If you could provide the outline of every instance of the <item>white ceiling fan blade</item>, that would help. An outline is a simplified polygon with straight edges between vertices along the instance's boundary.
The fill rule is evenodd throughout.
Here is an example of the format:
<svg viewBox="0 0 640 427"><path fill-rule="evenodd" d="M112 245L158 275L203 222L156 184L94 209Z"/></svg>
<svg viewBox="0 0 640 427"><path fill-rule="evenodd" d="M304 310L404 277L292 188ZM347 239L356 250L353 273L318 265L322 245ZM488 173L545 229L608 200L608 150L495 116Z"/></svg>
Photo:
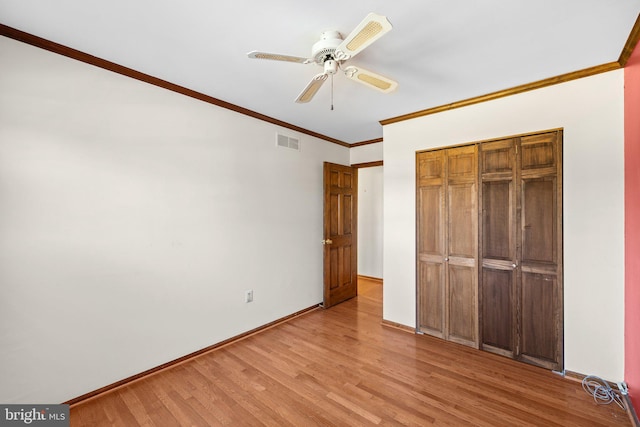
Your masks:
<svg viewBox="0 0 640 427"><path fill-rule="evenodd" d="M282 61L306 64L314 61L312 59L293 56L280 54L275 54L263 52L256 51L252 51L247 54L248 58L258 59L262 59Z"/></svg>
<svg viewBox="0 0 640 427"><path fill-rule="evenodd" d="M315 75L313 78L305 88L299 95L295 101L297 103L306 103L310 101L323 84L327 78L327 74L323 73Z"/></svg>
<svg viewBox="0 0 640 427"><path fill-rule="evenodd" d="M355 66L349 66L343 69L346 76L351 79L363 84L369 87L380 91L384 93L387 93L391 92L397 88L398 84L397 82L374 72Z"/></svg>
<svg viewBox="0 0 640 427"><path fill-rule="evenodd" d="M375 13L369 13L365 18L344 40L336 49L334 56L337 60L342 61L346 60L354 56L378 39L391 30L392 26L386 17Z"/></svg>

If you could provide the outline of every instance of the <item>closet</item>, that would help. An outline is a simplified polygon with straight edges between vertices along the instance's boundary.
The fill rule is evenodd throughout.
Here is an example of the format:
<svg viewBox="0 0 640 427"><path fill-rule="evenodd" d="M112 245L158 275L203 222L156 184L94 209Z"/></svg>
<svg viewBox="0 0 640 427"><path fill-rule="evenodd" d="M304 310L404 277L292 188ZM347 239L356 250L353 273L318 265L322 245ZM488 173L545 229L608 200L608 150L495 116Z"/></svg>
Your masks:
<svg viewBox="0 0 640 427"><path fill-rule="evenodd" d="M417 153L417 313L418 331L551 369L562 370L562 322L562 130L555 130L478 143L465 146Z"/></svg>

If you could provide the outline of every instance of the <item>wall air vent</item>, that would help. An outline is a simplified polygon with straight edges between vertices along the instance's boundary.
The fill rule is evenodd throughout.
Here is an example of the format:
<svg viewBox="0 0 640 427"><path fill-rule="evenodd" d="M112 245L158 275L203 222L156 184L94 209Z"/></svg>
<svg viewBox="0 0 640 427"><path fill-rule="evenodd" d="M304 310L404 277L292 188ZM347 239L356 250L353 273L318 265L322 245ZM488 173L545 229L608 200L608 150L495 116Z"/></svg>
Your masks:
<svg viewBox="0 0 640 427"><path fill-rule="evenodd" d="M276 136L276 143L277 147L287 148L300 151L300 142L298 138L295 138L284 135L277 133Z"/></svg>

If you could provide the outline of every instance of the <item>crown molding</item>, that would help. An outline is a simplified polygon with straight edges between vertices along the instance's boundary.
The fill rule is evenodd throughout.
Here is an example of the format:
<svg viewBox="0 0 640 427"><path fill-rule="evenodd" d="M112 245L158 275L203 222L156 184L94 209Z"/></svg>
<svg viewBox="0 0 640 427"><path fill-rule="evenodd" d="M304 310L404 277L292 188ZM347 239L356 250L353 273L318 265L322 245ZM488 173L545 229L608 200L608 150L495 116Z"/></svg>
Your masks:
<svg viewBox="0 0 640 427"><path fill-rule="evenodd" d="M383 166L383 160L379 160L379 161L366 162L362 163L351 164L350 166L356 168L367 168L372 167Z"/></svg>
<svg viewBox="0 0 640 427"><path fill-rule="evenodd" d="M350 147L356 147L361 146L383 142L383 138L377 138L375 139L367 140L350 144Z"/></svg>
<svg viewBox="0 0 640 427"><path fill-rule="evenodd" d="M223 108L263 121L304 134L346 147L350 147L349 143L317 133L277 119L239 106L199 92L132 69L60 44L8 26L0 23L0 35L73 59L104 69L153 85Z"/></svg>
<svg viewBox="0 0 640 427"><path fill-rule="evenodd" d="M640 14L639 14L622 51L617 61L612 62L568 73L506 89L484 95L414 112L380 121L382 126L424 116L438 113L475 104L492 100L554 85L589 76L624 68L635 47L640 39Z"/></svg>
<svg viewBox="0 0 640 427"><path fill-rule="evenodd" d="M549 78L483 95L419 111L379 121L382 126L386 125L454 109L488 101L550 86L561 83L610 71L622 68L618 62L609 63Z"/></svg>

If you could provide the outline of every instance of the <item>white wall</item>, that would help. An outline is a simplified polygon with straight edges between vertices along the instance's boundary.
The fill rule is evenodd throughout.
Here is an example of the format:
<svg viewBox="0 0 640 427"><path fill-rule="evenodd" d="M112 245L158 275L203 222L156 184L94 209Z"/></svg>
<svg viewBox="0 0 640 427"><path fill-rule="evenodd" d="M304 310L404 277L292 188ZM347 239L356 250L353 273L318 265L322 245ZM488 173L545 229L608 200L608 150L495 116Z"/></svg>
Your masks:
<svg viewBox="0 0 640 427"><path fill-rule="evenodd" d="M384 319L415 327L415 151L556 128L564 128L564 206L564 333L565 369L585 374L595 374L614 381L623 380L623 309L624 248L623 223L623 70L611 72L500 99L384 126Z"/></svg>
<svg viewBox="0 0 640 427"><path fill-rule="evenodd" d="M310 306L322 301L322 161L349 164L349 149L288 130L113 73L0 37L0 344L0 403L52 403L64 401L159 365ZM301 138L301 152L275 148L276 130ZM244 290L254 289L255 302L244 304Z"/></svg>
<svg viewBox="0 0 640 427"><path fill-rule="evenodd" d="M354 147L350 149L350 164L366 163L371 162L379 161L383 160L383 142L377 142L379 143L368 144Z"/></svg>
<svg viewBox="0 0 640 427"><path fill-rule="evenodd" d="M383 279L383 166L358 168L358 274Z"/></svg>

